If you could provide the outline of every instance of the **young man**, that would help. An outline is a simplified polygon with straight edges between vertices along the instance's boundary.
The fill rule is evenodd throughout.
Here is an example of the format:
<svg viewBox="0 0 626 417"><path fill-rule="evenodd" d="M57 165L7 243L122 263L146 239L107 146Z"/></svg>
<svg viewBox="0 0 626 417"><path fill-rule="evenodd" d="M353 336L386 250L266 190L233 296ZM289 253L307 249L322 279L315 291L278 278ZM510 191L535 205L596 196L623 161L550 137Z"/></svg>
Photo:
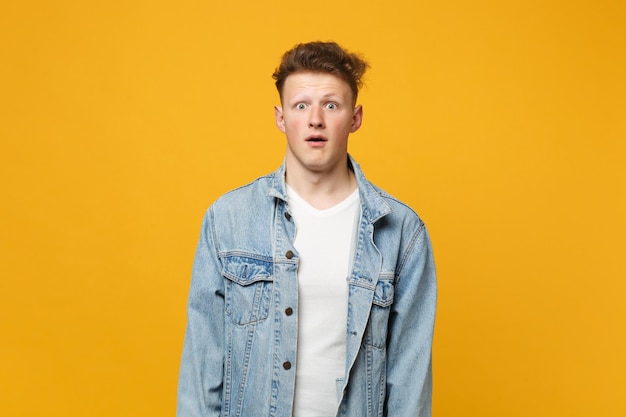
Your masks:
<svg viewBox="0 0 626 417"><path fill-rule="evenodd" d="M367 63L333 43L314 42L298 45L286 53L274 75L282 106L275 106L276 125L286 135L287 147L284 163L277 171L220 197L206 213L196 254L188 304L188 321L179 380L177 416L312 417L348 416L353 417L379 416L402 417L431 416L431 351L436 299L436 278L430 242L423 222L410 208L368 182L347 151L348 136L360 128L363 112L355 100Z"/></svg>

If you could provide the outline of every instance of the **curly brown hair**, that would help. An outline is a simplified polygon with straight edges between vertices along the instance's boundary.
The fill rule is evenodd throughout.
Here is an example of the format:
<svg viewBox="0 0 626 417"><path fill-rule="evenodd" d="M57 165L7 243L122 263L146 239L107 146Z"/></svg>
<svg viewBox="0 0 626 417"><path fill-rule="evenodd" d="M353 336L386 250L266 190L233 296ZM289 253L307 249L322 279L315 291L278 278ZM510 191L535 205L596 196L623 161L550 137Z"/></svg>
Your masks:
<svg viewBox="0 0 626 417"><path fill-rule="evenodd" d="M282 100L282 91L286 78L293 73L308 71L333 74L345 80L349 85L353 93L353 103L357 98L359 88L363 85L362 78L369 65L363 58L356 54L347 51L334 42L320 42L299 43L291 49L284 53L280 65L274 72L272 76L275 80L276 87Z"/></svg>

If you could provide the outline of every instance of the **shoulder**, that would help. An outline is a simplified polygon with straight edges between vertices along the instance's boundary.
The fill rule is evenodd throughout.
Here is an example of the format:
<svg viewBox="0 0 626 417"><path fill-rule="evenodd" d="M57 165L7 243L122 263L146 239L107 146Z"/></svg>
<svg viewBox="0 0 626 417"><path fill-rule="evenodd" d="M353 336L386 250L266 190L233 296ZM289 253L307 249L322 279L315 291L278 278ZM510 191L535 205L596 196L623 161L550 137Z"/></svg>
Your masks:
<svg viewBox="0 0 626 417"><path fill-rule="evenodd" d="M249 208L261 205L266 201L272 201L269 193L276 178L276 173L272 173L257 178L246 184L229 191L222 195L212 203L210 209L216 211L233 210L238 211L244 208Z"/></svg>
<svg viewBox="0 0 626 417"><path fill-rule="evenodd" d="M390 222L396 224L401 224L405 230L408 227L418 229L424 227L424 223L418 213L408 204L369 181L365 181L365 187L369 188L369 192L364 193L367 196L375 196L381 202L388 207L386 215L380 219L383 221Z"/></svg>
<svg viewBox="0 0 626 417"><path fill-rule="evenodd" d="M265 256L271 256L271 228L273 224L272 220L274 213L275 199L270 192L275 175L271 174L260 177L253 181L230 191L218 198L209 208L206 213L206 223L215 242L216 247L219 253L226 253L234 250L249 253L261 253Z"/></svg>
<svg viewBox="0 0 626 417"><path fill-rule="evenodd" d="M404 233L419 229L424 227L423 222L415 210L406 203L385 191L381 188L370 181L366 178L359 164L351 157L349 157L349 162L355 174L360 191L364 213L369 222L380 228L397 230L399 227Z"/></svg>

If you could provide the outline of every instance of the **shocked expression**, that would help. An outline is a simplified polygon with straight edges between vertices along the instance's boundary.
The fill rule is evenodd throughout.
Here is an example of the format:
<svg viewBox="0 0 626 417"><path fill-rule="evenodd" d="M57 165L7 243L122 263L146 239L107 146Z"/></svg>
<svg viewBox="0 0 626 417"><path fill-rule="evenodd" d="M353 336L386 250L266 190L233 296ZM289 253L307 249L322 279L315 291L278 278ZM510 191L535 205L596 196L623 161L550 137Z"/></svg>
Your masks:
<svg viewBox="0 0 626 417"><path fill-rule="evenodd" d="M348 135L360 128L362 117L362 106L354 107L352 90L347 82L341 78L328 73L300 72L288 75L283 86L281 101L282 107L275 107L276 124L281 131L286 134L288 144L286 158L288 172L332 173L346 166Z"/></svg>

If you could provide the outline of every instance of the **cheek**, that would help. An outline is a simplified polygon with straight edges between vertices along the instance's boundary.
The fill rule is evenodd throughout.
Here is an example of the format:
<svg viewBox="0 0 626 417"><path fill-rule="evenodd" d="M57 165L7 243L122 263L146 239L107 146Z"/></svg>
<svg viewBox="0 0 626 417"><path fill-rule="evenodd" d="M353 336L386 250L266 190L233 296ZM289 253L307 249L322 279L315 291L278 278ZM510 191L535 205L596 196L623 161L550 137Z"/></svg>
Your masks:
<svg viewBox="0 0 626 417"><path fill-rule="evenodd" d="M348 120L342 119L344 120L338 121L335 125L335 129L333 130L339 134L346 134L350 132L352 127L352 120Z"/></svg>
<svg viewBox="0 0 626 417"><path fill-rule="evenodd" d="M303 125L304 124L302 120L298 118L291 118L286 120L285 121L285 126L286 130L291 131L296 131L301 129Z"/></svg>

